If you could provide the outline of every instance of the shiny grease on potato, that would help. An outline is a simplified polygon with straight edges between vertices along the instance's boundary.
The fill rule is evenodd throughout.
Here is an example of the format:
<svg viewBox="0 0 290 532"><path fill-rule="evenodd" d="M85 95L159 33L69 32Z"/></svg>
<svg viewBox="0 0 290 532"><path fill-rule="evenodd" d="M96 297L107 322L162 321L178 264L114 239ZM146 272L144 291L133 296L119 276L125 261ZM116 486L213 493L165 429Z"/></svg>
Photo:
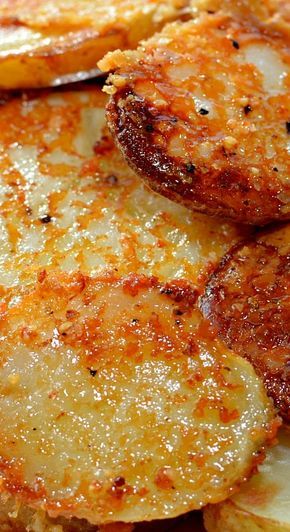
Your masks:
<svg viewBox="0 0 290 532"><path fill-rule="evenodd" d="M268 392L285 421L290 422L290 224L286 226L269 230L258 234L256 238L236 245L226 256L208 283L205 294L201 301L201 305L204 313L215 327L222 339L237 353L247 358L253 365L257 372L263 379Z"/></svg>
<svg viewBox="0 0 290 532"><path fill-rule="evenodd" d="M269 29L255 18L218 14L203 14L188 23L172 23L133 52L117 52L107 55L100 63L101 69L115 72L109 77L107 91L112 94L107 110L108 122L119 146L130 164L154 190L192 209L244 223L262 225L275 220L290 219L289 155L290 109L289 72L289 36Z"/></svg>

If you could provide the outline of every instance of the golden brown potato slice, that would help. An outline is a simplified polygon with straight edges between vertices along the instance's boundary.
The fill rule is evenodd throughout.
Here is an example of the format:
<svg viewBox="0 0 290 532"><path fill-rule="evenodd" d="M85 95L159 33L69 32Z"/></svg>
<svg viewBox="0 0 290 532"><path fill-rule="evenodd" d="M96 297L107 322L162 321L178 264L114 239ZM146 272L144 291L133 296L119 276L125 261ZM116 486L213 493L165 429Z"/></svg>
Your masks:
<svg viewBox="0 0 290 532"><path fill-rule="evenodd" d="M236 352L250 360L257 372L263 379L268 392L273 399L281 414L286 421L290 422L290 224L284 227L263 233L254 240L236 246L226 256L208 284L205 295L201 304L204 313L215 326L223 340Z"/></svg>
<svg viewBox="0 0 290 532"><path fill-rule="evenodd" d="M239 493L227 501L215 506L208 506L205 512L205 523L207 532L290 532L289 495L290 485L289 478L290 456L290 437L289 432L280 432L279 439L279 445L273 448L269 453L264 463L259 469L259 473L252 478L247 484L243 485Z"/></svg>
<svg viewBox="0 0 290 532"><path fill-rule="evenodd" d="M275 431L272 405L252 367L246 360L227 351L225 347L212 339L194 307L196 292L183 281L161 285L155 278L135 275L120 279L111 274L89 279L81 274L47 273L43 269L35 288L1 308L0 381L0 464L1 490L29 506L45 510L53 517L59 516L85 518L91 523L102 524L118 521L132 522L173 517L212 502L218 502L226 498L237 484L249 476L260 459L261 448Z"/></svg>
<svg viewBox="0 0 290 532"><path fill-rule="evenodd" d="M131 271L157 276L161 279L190 278L194 285L202 286L208 273L237 239L242 238L243 233L232 224L223 223L218 225L198 214L194 214L145 188L142 183L125 164L115 147L104 124L104 107L107 99L97 86L92 89L32 94L28 93L21 98L3 99L0 117L0 139L2 148L0 154L0 186L1 190L0 213L0 283L1 295L8 291L10 298L15 289L33 283L40 268L48 270L58 268L67 271L78 269L87 274L94 274L117 268L121 275L126 275ZM97 529L87 523L48 517L44 510L34 510L10 498L6 504L0 502L0 529L21 532L30 526L31 532L61 532L60 525L65 532L89 532ZM167 530L175 525L171 523L158 524L158 530ZM115 523L105 532L119 532ZM185 520L184 526L189 522L193 528L194 518Z"/></svg>
<svg viewBox="0 0 290 532"><path fill-rule="evenodd" d="M7 89L48 86L81 79L94 75L97 71L96 63L107 52L116 48L135 47L141 39L151 35L167 21L181 16L188 4L188 0L82 0L78 3L73 0L1 0L0 7L0 88Z"/></svg>
<svg viewBox="0 0 290 532"><path fill-rule="evenodd" d="M38 270L59 268L66 271L79 270L87 274L97 274L106 270L117 269L121 276L131 272L155 275L160 279L187 278L200 287L230 246L243 237L243 231L232 224L221 223L218 227L214 221L192 213L147 189L139 178L130 170L115 146L105 126L104 109L107 98L96 85L89 90L30 94L2 102L0 120L0 294L10 288L22 286L35 281Z"/></svg>
<svg viewBox="0 0 290 532"><path fill-rule="evenodd" d="M290 118L289 68L290 62L289 37L275 32L270 32L255 19L234 17L223 14L202 14L199 18L183 24L173 23L146 42L135 52L117 52L109 54L99 63L102 70L116 70L115 75L110 75L107 90L112 94L108 109L109 125L121 149L132 166L154 190L192 209L250 224L265 224L270 221L290 218L289 150Z"/></svg>

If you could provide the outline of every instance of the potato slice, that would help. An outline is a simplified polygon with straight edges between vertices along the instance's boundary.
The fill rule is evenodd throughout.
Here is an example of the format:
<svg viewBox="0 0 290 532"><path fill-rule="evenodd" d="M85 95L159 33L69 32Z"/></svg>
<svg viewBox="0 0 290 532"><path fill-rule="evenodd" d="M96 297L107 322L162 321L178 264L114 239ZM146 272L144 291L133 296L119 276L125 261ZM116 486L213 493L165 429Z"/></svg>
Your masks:
<svg viewBox="0 0 290 532"><path fill-rule="evenodd" d="M116 521L134 522L172 517L226 498L237 484L249 476L260 459L261 446L272 436L275 424L272 405L251 365L212 339L194 307L196 292L184 282L160 285L156 278L132 275L121 280L109 275L92 279L81 274L48 274L43 271L35 288L8 306L3 305L0 326L2 341L0 345L0 417L1 421L0 454L1 490L29 506L46 510L50 516L86 518L90 523L103 524Z"/></svg>
<svg viewBox="0 0 290 532"><path fill-rule="evenodd" d="M240 492L229 500L221 504L214 506L208 506L204 513L206 531L211 532L290 532L289 493L290 486L289 481L290 447L290 437L289 432L282 431L279 436L279 445L273 448L269 453L264 463L259 469L259 473L252 478L247 484L243 485Z"/></svg>
<svg viewBox="0 0 290 532"><path fill-rule="evenodd" d="M154 190L195 210L245 223L262 225L274 220L290 219L289 155L288 150L290 125L289 120L290 107L289 78L290 69L289 36L270 31L255 18L218 14L205 14L185 24L173 23L147 41L136 51L122 52L118 51L107 55L98 65L105 71L114 70L116 74L109 76L107 91L112 94L108 109L108 122L117 142L130 164Z"/></svg>
<svg viewBox="0 0 290 532"><path fill-rule="evenodd" d="M290 223L285 226L270 230L257 235L256 239L239 244L230 251L223 260L209 282L201 302L201 306L204 313L214 325L220 336L235 352L247 358L254 366L257 372L263 379L268 392L286 422L290 422L290 274L289 268L290 246Z"/></svg>
<svg viewBox="0 0 290 532"><path fill-rule="evenodd" d="M116 48L135 47L141 39L151 35L167 21L181 16L188 4L188 0L82 0L78 2L71 0L1 0L0 9L0 88L11 89L29 87L49 86L82 79L95 75L98 71L96 63L107 52Z"/></svg>
<svg viewBox="0 0 290 532"><path fill-rule="evenodd" d="M86 274L97 274L106 270L117 269L121 276L131 272L155 275L160 279L187 278L201 288L208 274L231 246L245 233L236 226L224 222L218 225L212 220L198 214L194 214L147 189L142 182L128 167L116 148L105 126L105 107L107 98L96 85L90 89L35 94L24 94L23 98L14 98L2 102L0 118L0 295L12 287L19 287L35 282L38 270L59 268L66 271L79 270Z"/></svg>

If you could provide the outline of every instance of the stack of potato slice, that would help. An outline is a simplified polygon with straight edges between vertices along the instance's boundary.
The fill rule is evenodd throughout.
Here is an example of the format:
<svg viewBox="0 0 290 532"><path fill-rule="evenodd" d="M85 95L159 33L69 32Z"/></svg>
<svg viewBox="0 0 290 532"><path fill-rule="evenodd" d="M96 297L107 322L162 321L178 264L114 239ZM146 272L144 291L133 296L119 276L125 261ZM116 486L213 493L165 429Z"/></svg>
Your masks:
<svg viewBox="0 0 290 532"><path fill-rule="evenodd" d="M50 2L5 0L0 4L0 85L1 89L0 171L0 531L62 532L201 531L200 510L204 508L204 525L207 531L288 531L290 488L287 472L290 459L288 426L290 418L290 213L289 154L290 114L290 19L287 2L271 1L258 3L205 0L82 1L54 0ZM73 81L80 81L58 89L50 87ZM100 78L79 82L97 74Z"/></svg>

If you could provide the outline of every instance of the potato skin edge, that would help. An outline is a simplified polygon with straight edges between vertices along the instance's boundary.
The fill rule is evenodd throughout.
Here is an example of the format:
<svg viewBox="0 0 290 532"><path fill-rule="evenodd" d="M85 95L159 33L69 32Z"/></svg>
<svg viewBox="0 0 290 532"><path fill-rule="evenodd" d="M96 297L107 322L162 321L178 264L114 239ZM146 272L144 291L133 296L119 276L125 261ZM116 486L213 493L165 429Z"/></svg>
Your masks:
<svg viewBox="0 0 290 532"><path fill-rule="evenodd" d="M176 202L181 203L191 210L205 213L211 216L216 216L244 224L263 226L275 220L286 220L290 218L290 213L282 213L280 209L283 206L278 198L279 190L272 190L256 191L251 185L242 168L229 167L225 170L217 171L206 168L195 168L193 172L187 170L186 165L179 166L177 161L159 149L154 148L148 127L154 120L154 114L150 112L145 101L134 92L129 84L114 93L107 106L107 121L112 134L130 166L146 181L153 190Z"/></svg>

